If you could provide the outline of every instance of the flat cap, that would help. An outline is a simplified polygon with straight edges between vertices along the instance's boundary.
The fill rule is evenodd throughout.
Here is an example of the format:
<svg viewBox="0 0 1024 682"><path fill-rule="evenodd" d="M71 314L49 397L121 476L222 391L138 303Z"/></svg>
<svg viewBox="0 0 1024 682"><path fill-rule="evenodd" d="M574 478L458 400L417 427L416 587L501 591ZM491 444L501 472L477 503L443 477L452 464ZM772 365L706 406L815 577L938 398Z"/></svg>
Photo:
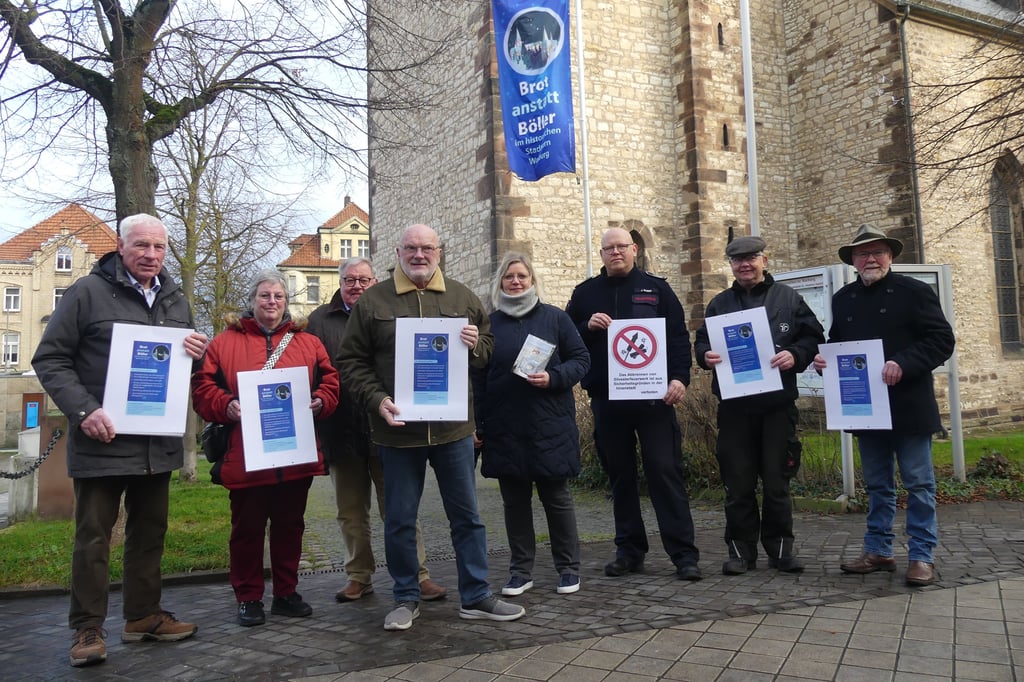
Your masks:
<svg viewBox="0 0 1024 682"><path fill-rule="evenodd" d="M731 258L763 252L767 247L765 240L757 236L743 236L735 239L728 244L725 251L727 257Z"/></svg>

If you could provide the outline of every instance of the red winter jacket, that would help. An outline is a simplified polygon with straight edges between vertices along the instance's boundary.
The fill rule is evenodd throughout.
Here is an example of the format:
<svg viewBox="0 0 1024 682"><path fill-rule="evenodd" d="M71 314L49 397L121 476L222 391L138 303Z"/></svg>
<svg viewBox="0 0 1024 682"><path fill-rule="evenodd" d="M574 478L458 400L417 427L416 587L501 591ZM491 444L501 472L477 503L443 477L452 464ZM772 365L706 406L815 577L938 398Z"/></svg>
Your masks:
<svg viewBox="0 0 1024 682"><path fill-rule="evenodd" d="M227 406L238 394L237 376L239 372L262 369L269 356L287 331L292 330L296 332L274 368L308 367L311 398L321 398L323 407L317 418L322 419L333 413L337 406L339 393L339 376L320 340L312 334L304 331L305 323L295 323L287 317L279 327L268 335L257 324L250 312L214 338L208 347L200 370L192 376L193 407L204 420L219 423L232 423L227 417ZM326 474L319 440L317 446L318 462L250 472L246 471L240 423L234 421L229 440L229 447L223 459L220 474L222 484L230 489L260 486Z"/></svg>

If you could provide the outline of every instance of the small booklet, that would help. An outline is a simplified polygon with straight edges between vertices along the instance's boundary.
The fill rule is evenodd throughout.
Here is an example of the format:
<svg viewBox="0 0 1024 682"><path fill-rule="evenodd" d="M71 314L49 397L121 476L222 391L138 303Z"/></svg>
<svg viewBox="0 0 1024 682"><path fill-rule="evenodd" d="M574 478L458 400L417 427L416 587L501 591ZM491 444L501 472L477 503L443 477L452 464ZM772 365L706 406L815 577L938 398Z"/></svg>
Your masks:
<svg viewBox="0 0 1024 682"><path fill-rule="evenodd" d="M526 379L529 374L537 373L544 370L555 349L555 345L529 333L517 357L512 369L513 373Z"/></svg>

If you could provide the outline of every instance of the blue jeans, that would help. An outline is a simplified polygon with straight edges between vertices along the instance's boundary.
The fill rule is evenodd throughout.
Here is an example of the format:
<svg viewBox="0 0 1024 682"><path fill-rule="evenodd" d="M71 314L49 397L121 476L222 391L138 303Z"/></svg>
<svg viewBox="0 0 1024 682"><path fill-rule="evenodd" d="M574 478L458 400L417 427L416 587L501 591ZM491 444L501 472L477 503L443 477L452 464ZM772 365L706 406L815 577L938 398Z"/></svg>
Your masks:
<svg viewBox="0 0 1024 682"><path fill-rule="evenodd" d="M869 498L869 509L867 517L867 530L864 537L864 551L886 557L893 557L893 525L896 509L895 463L898 462L902 483L907 492L906 532L908 536L908 560L933 563L933 550L937 545L936 488L932 458L932 443L930 434L900 435L887 430L873 433L861 433L857 436L864 479Z"/></svg>
<svg viewBox="0 0 1024 682"><path fill-rule="evenodd" d="M472 437L445 444L409 448L379 447L384 473L385 503L385 547L388 570L394 582L393 595L396 603L421 600L418 577L419 565L416 548L416 524L428 461L434 470L445 511L449 521L452 542L456 557L460 597L463 605L473 604L491 595L488 577L486 530L480 519L477 506L475 462Z"/></svg>

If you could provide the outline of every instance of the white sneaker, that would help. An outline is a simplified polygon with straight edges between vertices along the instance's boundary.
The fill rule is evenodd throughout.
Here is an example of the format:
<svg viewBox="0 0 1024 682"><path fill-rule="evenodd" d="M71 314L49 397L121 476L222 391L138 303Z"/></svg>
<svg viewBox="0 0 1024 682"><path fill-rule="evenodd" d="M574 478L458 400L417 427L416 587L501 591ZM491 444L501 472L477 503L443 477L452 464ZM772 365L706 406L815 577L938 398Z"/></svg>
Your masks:
<svg viewBox="0 0 1024 682"><path fill-rule="evenodd" d="M386 616L384 624L384 629L390 631L395 631L406 630L410 628L414 619L419 616L418 602L401 602Z"/></svg>
<svg viewBox="0 0 1024 682"><path fill-rule="evenodd" d="M519 596L534 586L534 581L513 575L500 592L504 596Z"/></svg>
<svg viewBox="0 0 1024 682"><path fill-rule="evenodd" d="M559 594L571 594L579 591L580 587L580 576L566 573L560 575L560 579L559 584L555 591Z"/></svg>

